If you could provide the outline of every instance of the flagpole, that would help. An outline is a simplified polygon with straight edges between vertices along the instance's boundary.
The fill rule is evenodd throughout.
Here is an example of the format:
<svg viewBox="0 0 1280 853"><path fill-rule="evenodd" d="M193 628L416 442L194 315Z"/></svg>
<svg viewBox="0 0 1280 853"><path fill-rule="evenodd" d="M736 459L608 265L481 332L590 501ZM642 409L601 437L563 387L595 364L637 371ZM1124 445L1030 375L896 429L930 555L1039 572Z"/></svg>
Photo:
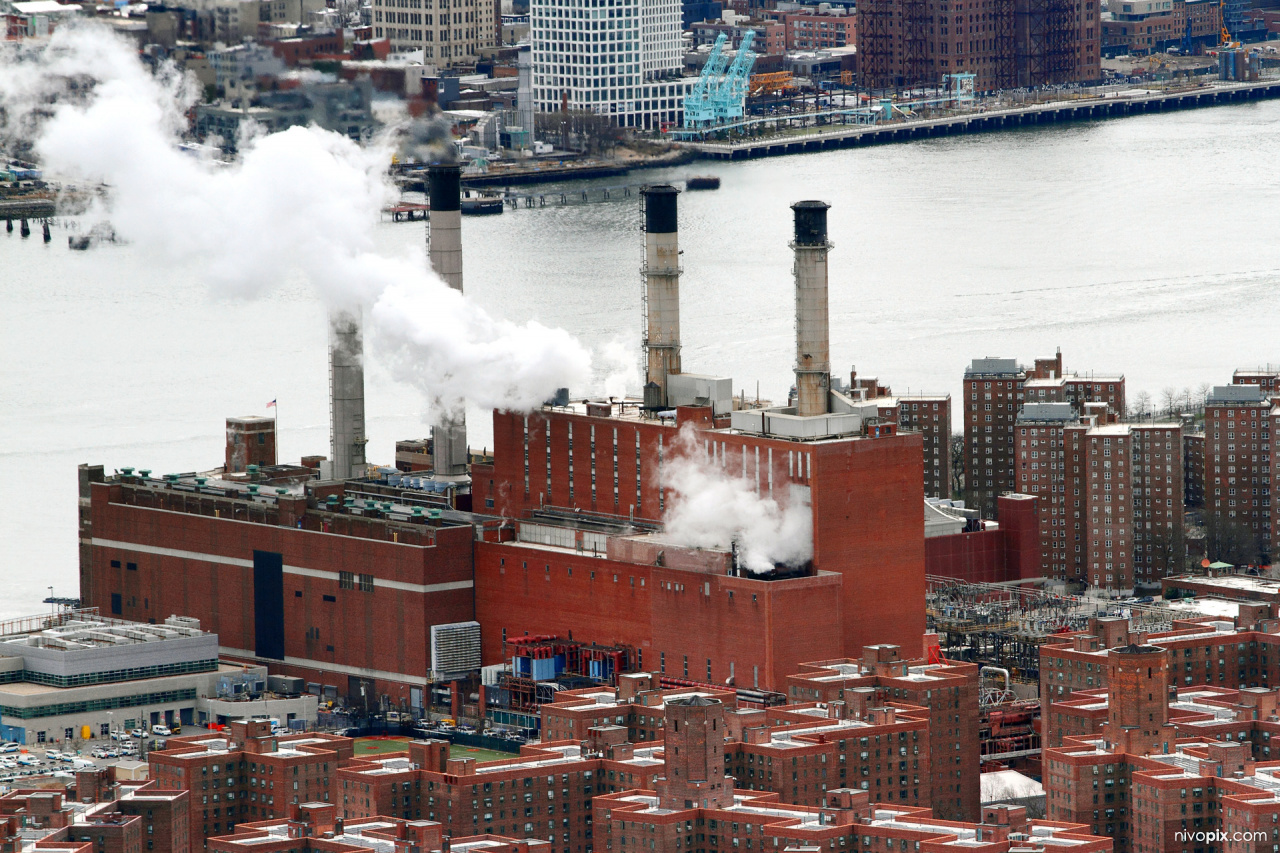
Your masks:
<svg viewBox="0 0 1280 853"><path fill-rule="evenodd" d="M278 458L280 435L278 428L278 398L273 401L273 429L275 437L273 448L273 466L278 466Z"/></svg>

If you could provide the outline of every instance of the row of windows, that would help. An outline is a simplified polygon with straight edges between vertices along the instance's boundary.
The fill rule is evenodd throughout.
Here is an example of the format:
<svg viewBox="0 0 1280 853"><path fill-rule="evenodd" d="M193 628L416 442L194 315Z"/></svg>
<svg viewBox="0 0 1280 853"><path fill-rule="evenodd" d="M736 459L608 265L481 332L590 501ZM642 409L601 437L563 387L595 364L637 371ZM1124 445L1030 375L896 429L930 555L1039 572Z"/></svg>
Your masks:
<svg viewBox="0 0 1280 853"><path fill-rule="evenodd" d="M23 719L31 719L69 714L108 710L157 704L165 704L196 699L196 691L193 687L184 689L107 698L98 700L64 703L23 708L10 706L0 707L0 715Z"/></svg>

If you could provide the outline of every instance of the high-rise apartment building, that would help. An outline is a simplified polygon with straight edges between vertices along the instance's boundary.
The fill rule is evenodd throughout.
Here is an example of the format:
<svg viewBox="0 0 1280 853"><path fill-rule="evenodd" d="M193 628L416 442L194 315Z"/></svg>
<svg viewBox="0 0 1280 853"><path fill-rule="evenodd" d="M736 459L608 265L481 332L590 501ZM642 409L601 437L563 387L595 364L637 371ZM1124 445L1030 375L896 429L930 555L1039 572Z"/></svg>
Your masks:
<svg viewBox="0 0 1280 853"><path fill-rule="evenodd" d="M1082 580L1102 588L1131 590L1137 584L1157 584L1162 576L1182 570L1182 500L1183 476L1180 425L1172 423L1132 424L1099 423L1099 414L1078 415L1069 403L1028 403L1018 416L1015 445L1016 485L1020 493L1036 495L1040 500L1041 567L1046 576L1061 581ZM1096 412L1103 406L1091 402L1085 409Z"/></svg>
<svg viewBox="0 0 1280 853"><path fill-rule="evenodd" d="M1077 414L1084 414L1088 403L1102 403L1106 406L1091 408L1094 413L1113 418L1123 416L1125 409L1125 381L1123 375L1065 374L1060 350L1054 357L1036 359L1032 367L1020 366L1015 359L997 358L974 359L964 373L964 430L965 490L971 506L980 509L985 517L995 517L997 496L1019 489L1015 478L1013 432L1020 410L1028 403L1069 403Z"/></svg>
<svg viewBox="0 0 1280 853"><path fill-rule="evenodd" d="M495 0L373 0L372 7L374 38L388 38L394 52L422 50L424 64L441 68L454 68L473 66L481 49L496 43Z"/></svg>
<svg viewBox="0 0 1280 853"><path fill-rule="evenodd" d="M681 3L671 0L532 0L530 7L534 102L537 112L588 111L610 118L618 126L654 129L681 121L684 99L697 78L682 76Z"/></svg>
<svg viewBox="0 0 1280 853"><path fill-rule="evenodd" d="M1272 415L1272 403L1262 386L1249 383L1214 387L1206 401L1205 416L1205 441L1204 512L1210 541L1207 546L1218 555L1228 539L1239 539L1239 559L1249 562L1270 555L1275 536L1273 527L1276 514L1272 505L1276 467L1271 441L1274 426L1280 429L1280 413Z"/></svg>

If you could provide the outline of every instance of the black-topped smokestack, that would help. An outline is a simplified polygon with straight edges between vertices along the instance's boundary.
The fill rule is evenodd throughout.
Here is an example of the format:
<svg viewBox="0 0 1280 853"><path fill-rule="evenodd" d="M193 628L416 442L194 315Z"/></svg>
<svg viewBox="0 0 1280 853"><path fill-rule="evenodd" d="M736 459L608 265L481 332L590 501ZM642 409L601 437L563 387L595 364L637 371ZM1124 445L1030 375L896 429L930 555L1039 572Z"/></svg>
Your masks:
<svg viewBox="0 0 1280 853"><path fill-rule="evenodd" d="M658 185L645 188L645 233L662 234L675 233L678 229L677 200L679 190L670 185Z"/></svg>
<svg viewBox="0 0 1280 853"><path fill-rule="evenodd" d="M430 203L428 238L428 254L433 271L450 287L460 292L463 290L463 277L461 235L461 194L460 177L461 167L457 164L434 164L428 168L429 199ZM433 432L433 467L436 474L452 476L466 474L468 461L465 415L460 414L455 418L446 415L437 419Z"/></svg>
<svg viewBox="0 0 1280 853"><path fill-rule="evenodd" d="M827 215L830 205L820 201L809 200L793 203L795 244L803 246L821 246L827 244Z"/></svg>
<svg viewBox="0 0 1280 853"><path fill-rule="evenodd" d="M680 191L671 185L655 185L641 189L644 207L646 304L645 326L646 374L645 408L662 408L668 405L668 375L681 374L679 299L679 259L677 198Z"/></svg>
<svg viewBox="0 0 1280 853"><path fill-rule="evenodd" d="M796 299L796 357L797 415L812 416L828 413L829 405L830 373L827 257L831 245L827 239L827 212L830 206L823 202L809 200L793 204Z"/></svg>
<svg viewBox="0 0 1280 853"><path fill-rule="evenodd" d="M428 167L429 200L431 211L459 211L461 190L460 185L460 177L461 167L456 164L435 164Z"/></svg>

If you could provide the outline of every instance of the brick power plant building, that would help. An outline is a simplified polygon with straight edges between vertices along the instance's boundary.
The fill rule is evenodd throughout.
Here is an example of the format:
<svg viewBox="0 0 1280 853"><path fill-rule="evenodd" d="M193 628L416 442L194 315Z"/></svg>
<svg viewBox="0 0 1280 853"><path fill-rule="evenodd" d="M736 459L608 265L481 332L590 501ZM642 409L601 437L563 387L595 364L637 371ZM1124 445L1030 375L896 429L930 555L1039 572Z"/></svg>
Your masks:
<svg viewBox="0 0 1280 853"><path fill-rule="evenodd" d="M865 645L887 643L915 649L924 630L923 441L920 432L903 431L866 389L832 388L827 328L827 205L808 201L795 205L797 315L796 400L793 406L756 407L733 398L731 379L684 372L681 360L676 190L656 186L646 192L646 384L643 400L573 400L565 394L532 412L494 411L494 456L458 466L456 423L435 429L436 471L418 473L418 488L365 475L360 325L348 315L335 320L331 355L334 391L331 458L307 457L301 465L274 465L274 437L252 418L230 420L226 468L206 475L165 475L129 467L110 477L91 465L81 468L81 589L83 602L108 614L145 622L185 613L219 635L223 656L305 679L314 691L423 707L427 686L508 658L517 638L558 636L610 650L607 668L740 688L781 691L802 662L858 656ZM799 512L811 528L811 559L747 569L734 549L692 548L671 539L661 524L672 497L664 476L678 455L741 489ZM431 259L461 288L456 172L442 166L434 171Z"/></svg>

